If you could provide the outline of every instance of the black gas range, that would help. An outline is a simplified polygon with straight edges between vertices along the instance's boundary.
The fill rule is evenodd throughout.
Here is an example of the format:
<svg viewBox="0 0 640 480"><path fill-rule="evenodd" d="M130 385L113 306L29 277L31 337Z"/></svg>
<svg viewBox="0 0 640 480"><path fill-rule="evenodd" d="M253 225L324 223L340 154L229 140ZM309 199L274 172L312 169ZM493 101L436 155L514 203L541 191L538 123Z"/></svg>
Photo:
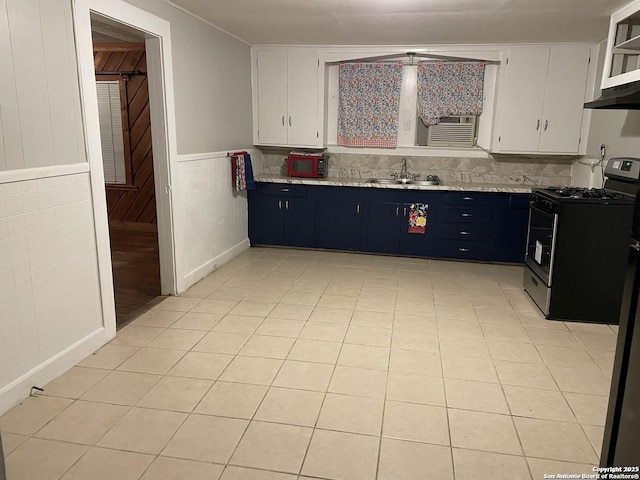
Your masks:
<svg viewBox="0 0 640 480"><path fill-rule="evenodd" d="M594 188L572 187L560 186L556 187L532 188L533 195L532 198L536 205L542 208L559 210L563 203L594 203L617 204L627 204L633 201L633 197L627 194L604 188Z"/></svg>
<svg viewBox="0 0 640 480"><path fill-rule="evenodd" d="M548 319L553 319L618 324L627 260L627 247L633 213L635 198L617 184L616 172L607 167L608 180L603 189L567 187L534 188L531 195L529 228L525 261L524 288ZM637 168L640 174L640 159Z"/></svg>

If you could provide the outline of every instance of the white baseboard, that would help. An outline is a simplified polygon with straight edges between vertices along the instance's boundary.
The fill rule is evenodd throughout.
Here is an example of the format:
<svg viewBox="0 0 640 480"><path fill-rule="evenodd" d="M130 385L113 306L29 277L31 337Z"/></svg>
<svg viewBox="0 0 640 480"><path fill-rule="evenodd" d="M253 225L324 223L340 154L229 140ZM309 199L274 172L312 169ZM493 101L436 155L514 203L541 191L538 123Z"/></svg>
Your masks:
<svg viewBox="0 0 640 480"><path fill-rule="evenodd" d="M39 365L6 386L0 389L0 416L8 410L28 397L32 386L42 387L62 374L112 339L105 329L101 327L58 354Z"/></svg>
<svg viewBox="0 0 640 480"><path fill-rule="evenodd" d="M199 267L188 273L184 277L183 285L185 286L185 291L190 287L227 262L250 247L250 240L247 238L232 247L219 255L209 260ZM180 294L184 292L181 290Z"/></svg>

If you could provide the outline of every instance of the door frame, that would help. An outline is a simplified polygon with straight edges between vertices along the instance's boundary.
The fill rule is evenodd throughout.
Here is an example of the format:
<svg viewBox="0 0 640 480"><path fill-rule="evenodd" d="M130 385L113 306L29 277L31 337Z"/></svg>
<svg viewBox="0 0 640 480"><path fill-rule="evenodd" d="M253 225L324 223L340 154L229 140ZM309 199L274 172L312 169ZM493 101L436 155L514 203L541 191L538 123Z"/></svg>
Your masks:
<svg viewBox="0 0 640 480"><path fill-rule="evenodd" d="M162 294L176 294L180 291L177 256L176 216L174 212L176 200L172 187L177 169L177 150L170 25L168 21L143 10L121 0L74 0L74 21L81 99L92 194L98 262L101 290L104 328L111 337L115 335L115 308L107 205L103 171L92 40L91 15L96 15L139 30L145 35L149 89L149 99L152 129L152 143L157 215L159 250Z"/></svg>

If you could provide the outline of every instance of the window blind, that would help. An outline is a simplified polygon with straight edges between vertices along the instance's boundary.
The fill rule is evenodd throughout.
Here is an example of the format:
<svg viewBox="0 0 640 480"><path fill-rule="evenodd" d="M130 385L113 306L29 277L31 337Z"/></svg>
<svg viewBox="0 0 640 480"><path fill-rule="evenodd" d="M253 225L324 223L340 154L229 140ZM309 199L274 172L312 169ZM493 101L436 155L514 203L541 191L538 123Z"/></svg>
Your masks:
<svg viewBox="0 0 640 480"><path fill-rule="evenodd" d="M102 152L105 183L112 184L127 184L126 174L122 120L120 90L120 86L118 81L97 81L97 87L98 105Z"/></svg>

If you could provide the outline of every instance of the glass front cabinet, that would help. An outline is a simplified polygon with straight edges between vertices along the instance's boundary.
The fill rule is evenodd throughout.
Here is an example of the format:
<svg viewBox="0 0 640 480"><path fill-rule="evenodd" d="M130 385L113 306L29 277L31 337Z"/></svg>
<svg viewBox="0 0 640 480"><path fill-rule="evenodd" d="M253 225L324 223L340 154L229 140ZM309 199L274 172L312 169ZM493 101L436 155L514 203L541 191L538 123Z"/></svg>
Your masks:
<svg viewBox="0 0 640 480"><path fill-rule="evenodd" d="M604 89L633 82L640 81L640 0L636 0L614 12L611 16L608 41L601 87Z"/></svg>

